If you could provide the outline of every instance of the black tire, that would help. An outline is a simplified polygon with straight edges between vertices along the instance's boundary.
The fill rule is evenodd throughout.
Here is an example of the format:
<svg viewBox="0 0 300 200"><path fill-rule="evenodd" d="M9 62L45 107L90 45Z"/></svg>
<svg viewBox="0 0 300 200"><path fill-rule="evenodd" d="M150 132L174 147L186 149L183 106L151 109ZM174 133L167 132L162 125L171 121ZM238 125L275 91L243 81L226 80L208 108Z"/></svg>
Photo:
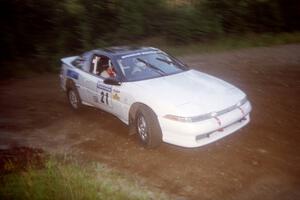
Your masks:
<svg viewBox="0 0 300 200"><path fill-rule="evenodd" d="M76 86L72 85L67 91L67 95L68 101L73 110L78 111L82 109L82 106L81 99L77 90Z"/></svg>
<svg viewBox="0 0 300 200"><path fill-rule="evenodd" d="M160 145L162 141L162 134L160 126L157 117L153 111L148 107L144 106L140 106L136 114L135 121L136 131L139 138L141 142L145 147L150 148L154 148Z"/></svg>

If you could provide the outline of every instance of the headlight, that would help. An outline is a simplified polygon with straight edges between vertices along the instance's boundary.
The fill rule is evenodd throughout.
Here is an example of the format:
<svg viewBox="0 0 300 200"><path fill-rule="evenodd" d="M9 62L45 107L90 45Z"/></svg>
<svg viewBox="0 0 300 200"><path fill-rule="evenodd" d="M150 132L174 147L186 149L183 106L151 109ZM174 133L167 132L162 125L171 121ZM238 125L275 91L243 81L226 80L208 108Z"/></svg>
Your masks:
<svg viewBox="0 0 300 200"><path fill-rule="evenodd" d="M174 121L183 122L193 122L205 120L210 118L214 116L217 113L209 113L207 114L206 114L194 117L183 117L172 115L165 115L164 118L169 119Z"/></svg>
<svg viewBox="0 0 300 200"><path fill-rule="evenodd" d="M169 119L174 121L185 122L192 122L192 118L190 117L181 117L173 115L165 115L164 118Z"/></svg>

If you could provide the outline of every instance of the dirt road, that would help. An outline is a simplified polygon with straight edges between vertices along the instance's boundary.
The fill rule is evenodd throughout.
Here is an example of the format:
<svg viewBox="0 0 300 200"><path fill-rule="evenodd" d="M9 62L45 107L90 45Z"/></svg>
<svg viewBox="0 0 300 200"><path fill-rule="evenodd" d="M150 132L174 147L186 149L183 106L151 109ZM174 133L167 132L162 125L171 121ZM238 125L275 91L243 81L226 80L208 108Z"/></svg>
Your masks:
<svg viewBox="0 0 300 200"><path fill-rule="evenodd" d="M12 146L28 146L41 148L47 151L59 153L71 153L85 159L104 162L112 167L130 174L139 178L147 184L185 199L289 199L300 199L300 49L300 45L287 45L268 48L257 48L214 54L185 56L181 59L193 68L219 77L235 85L245 91L253 105L252 120L248 126L218 142L199 148L187 149L165 144L154 150L146 150L140 146L136 137L127 135L127 127L114 117L106 113L94 109L88 108L80 115L74 114L68 106L64 93L59 89L58 75L45 75L28 79L19 79L0 81L0 148L8 148Z"/></svg>

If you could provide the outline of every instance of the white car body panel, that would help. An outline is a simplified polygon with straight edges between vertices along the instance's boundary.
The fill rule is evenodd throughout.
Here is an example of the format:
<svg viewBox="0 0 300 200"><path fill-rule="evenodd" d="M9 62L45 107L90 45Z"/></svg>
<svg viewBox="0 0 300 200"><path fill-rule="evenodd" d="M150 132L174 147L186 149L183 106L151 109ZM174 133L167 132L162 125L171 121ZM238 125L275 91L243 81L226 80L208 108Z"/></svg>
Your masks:
<svg viewBox="0 0 300 200"><path fill-rule="evenodd" d="M162 132L162 139L164 142L184 147L198 147L213 142L234 132L249 123L250 119L251 104L248 100L242 105L237 105L241 100L246 98L246 95L240 90L234 86L222 80L196 70L190 70L176 74L145 80L130 82L124 82L119 86L113 86L104 84L102 79L74 67L71 63L77 56L62 59L63 64L61 75L61 87L66 91L66 79L71 79L75 82L83 103L87 105L96 107L111 113L128 125L129 123L129 111L131 106L135 103L141 103L146 105L152 109L157 116ZM164 117L167 115L172 115L184 117L193 117L224 110L230 107L234 108L222 114L205 120L194 122L182 122L171 120ZM102 95L100 95L103 91L108 94L109 99L107 104L101 102Z"/></svg>
<svg viewBox="0 0 300 200"><path fill-rule="evenodd" d="M246 96L245 94L235 87L221 80L195 70L189 70L189 71L164 77L142 81L135 82L142 93L147 93L148 99L142 99L147 102L151 107L157 107L156 114L159 115L171 114L186 117L190 117L224 109L233 105ZM160 102L164 102L163 106L156 105L156 102L152 103L153 100ZM171 110L164 110L166 109L173 109ZM168 104L167 108L165 104Z"/></svg>

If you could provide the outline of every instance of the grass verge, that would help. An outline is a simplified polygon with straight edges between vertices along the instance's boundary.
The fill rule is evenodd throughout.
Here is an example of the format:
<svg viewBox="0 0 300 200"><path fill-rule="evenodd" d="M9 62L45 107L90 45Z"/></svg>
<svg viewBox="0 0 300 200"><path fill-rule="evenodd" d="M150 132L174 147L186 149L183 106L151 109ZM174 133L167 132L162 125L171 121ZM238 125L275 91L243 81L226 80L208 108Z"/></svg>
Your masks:
<svg viewBox="0 0 300 200"><path fill-rule="evenodd" d="M20 171L4 175L5 176L0 177L0 199L26 199L30 200L47 199L111 199L115 200L154 199L168 199L166 195L157 191L149 190L146 186L142 186L137 180L125 176L120 173L113 170L104 165L97 163L86 165L80 165L73 162L62 162L50 157L50 159L45 162L45 167L41 169L37 169L29 167L26 171Z"/></svg>

